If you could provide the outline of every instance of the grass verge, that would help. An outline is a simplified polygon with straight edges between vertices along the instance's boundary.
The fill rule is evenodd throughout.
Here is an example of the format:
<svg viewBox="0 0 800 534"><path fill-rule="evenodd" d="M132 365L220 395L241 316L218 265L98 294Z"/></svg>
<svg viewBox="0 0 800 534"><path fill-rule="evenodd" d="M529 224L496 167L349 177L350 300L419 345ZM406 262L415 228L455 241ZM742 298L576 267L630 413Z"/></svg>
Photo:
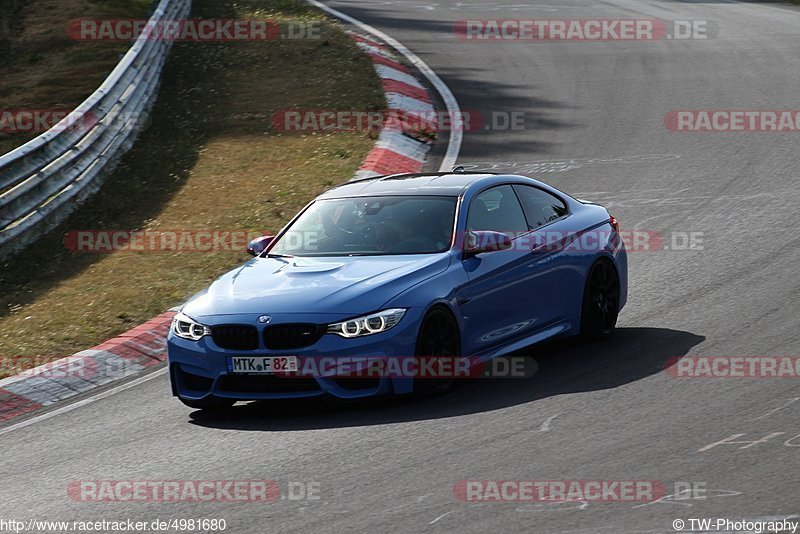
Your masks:
<svg viewBox="0 0 800 534"><path fill-rule="evenodd" d="M89 347L126 330L179 303L221 274L248 258L242 251L211 253L187 252L91 254L69 252L62 242L64 234L75 229L231 230L238 229L277 230L313 196L335 183L349 179L375 142L364 132L306 135L281 135L270 128L272 113L289 108L383 110L384 102L380 83L370 61L336 25L296 0L194 0L194 16L210 18L266 17L324 21L324 39L213 43L178 43L168 61L151 125L96 196L83 206L67 222L0 267L0 356L58 358Z"/></svg>
<svg viewBox="0 0 800 534"><path fill-rule="evenodd" d="M99 44L72 40L67 33L67 25L70 20L85 18L99 19L108 18L145 18L151 6L151 0L0 0L0 56L2 60L2 75L0 79L0 111L43 110L72 110L96 90L131 45L123 42ZM0 133L0 155L24 143L43 132L24 132Z"/></svg>

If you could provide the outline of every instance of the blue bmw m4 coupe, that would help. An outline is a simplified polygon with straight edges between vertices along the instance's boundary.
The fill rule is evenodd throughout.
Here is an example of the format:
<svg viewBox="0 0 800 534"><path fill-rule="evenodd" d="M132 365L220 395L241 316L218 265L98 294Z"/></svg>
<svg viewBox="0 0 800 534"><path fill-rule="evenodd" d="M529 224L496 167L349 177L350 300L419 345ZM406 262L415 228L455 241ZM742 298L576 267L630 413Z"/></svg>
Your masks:
<svg viewBox="0 0 800 534"><path fill-rule="evenodd" d="M539 181L522 176L454 172L450 173L389 175L350 182L334 188L310 202L277 236L254 239L247 250L256 257L219 278L208 288L191 298L174 318L168 338L169 365L173 394L193 408L218 408L249 400L321 396L352 398L416 392L436 393L447 389L453 381L392 373L357 379L336 371L303 372L305 361L344 360L370 365L383 359L424 357L461 358L483 363L551 338L579 335L592 340L610 336L627 297L627 254L615 219L600 205L576 199Z"/></svg>

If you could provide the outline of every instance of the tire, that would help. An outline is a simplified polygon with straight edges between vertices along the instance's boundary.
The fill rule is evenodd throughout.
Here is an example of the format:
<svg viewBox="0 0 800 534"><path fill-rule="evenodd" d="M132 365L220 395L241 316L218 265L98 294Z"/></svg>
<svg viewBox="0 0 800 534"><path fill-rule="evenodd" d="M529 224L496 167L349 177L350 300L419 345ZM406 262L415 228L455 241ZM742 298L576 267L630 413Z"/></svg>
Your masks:
<svg viewBox="0 0 800 534"><path fill-rule="evenodd" d="M583 339L594 341L606 339L613 335L619 311L620 293L619 279L614 265L608 259L601 259L594 263L589 272L585 286L582 305L580 334Z"/></svg>
<svg viewBox="0 0 800 534"><path fill-rule="evenodd" d="M453 358L460 356L460 350L461 346L458 326L454 317L445 307L435 307L427 313L421 324L416 345L416 357L435 357L439 356ZM453 389L455 382L453 378L436 379L432 378L418 378L414 378L414 393L419 396L428 397L441 395Z"/></svg>
<svg viewBox="0 0 800 534"><path fill-rule="evenodd" d="M210 396L199 400L198 400L179 397L179 400L185 405L193 409L208 410L223 410L232 407L236 401L232 399L226 399L218 397Z"/></svg>

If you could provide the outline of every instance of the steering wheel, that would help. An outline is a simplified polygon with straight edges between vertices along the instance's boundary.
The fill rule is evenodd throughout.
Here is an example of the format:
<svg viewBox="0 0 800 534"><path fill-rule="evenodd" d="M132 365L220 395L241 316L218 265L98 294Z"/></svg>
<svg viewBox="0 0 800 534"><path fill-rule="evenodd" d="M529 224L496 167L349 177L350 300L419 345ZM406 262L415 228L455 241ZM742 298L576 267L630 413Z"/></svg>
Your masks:
<svg viewBox="0 0 800 534"><path fill-rule="evenodd" d="M360 237L364 244L375 244L378 239L378 231L376 225L369 222L361 223L354 228L353 233Z"/></svg>

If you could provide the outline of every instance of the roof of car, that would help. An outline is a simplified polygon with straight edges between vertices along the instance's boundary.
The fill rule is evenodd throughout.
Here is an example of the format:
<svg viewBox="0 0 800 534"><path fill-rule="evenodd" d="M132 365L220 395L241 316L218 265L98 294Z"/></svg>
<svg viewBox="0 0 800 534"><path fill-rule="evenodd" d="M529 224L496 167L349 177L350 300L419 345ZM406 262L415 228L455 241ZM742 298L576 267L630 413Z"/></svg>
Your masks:
<svg viewBox="0 0 800 534"><path fill-rule="evenodd" d="M496 174L486 173L452 172L450 173L418 173L396 174L366 178L345 183L333 188L320 196L319 199L361 196L388 195L402 194L417 195L458 196L468 187L476 182L491 178L496 178Z"/></svg>

